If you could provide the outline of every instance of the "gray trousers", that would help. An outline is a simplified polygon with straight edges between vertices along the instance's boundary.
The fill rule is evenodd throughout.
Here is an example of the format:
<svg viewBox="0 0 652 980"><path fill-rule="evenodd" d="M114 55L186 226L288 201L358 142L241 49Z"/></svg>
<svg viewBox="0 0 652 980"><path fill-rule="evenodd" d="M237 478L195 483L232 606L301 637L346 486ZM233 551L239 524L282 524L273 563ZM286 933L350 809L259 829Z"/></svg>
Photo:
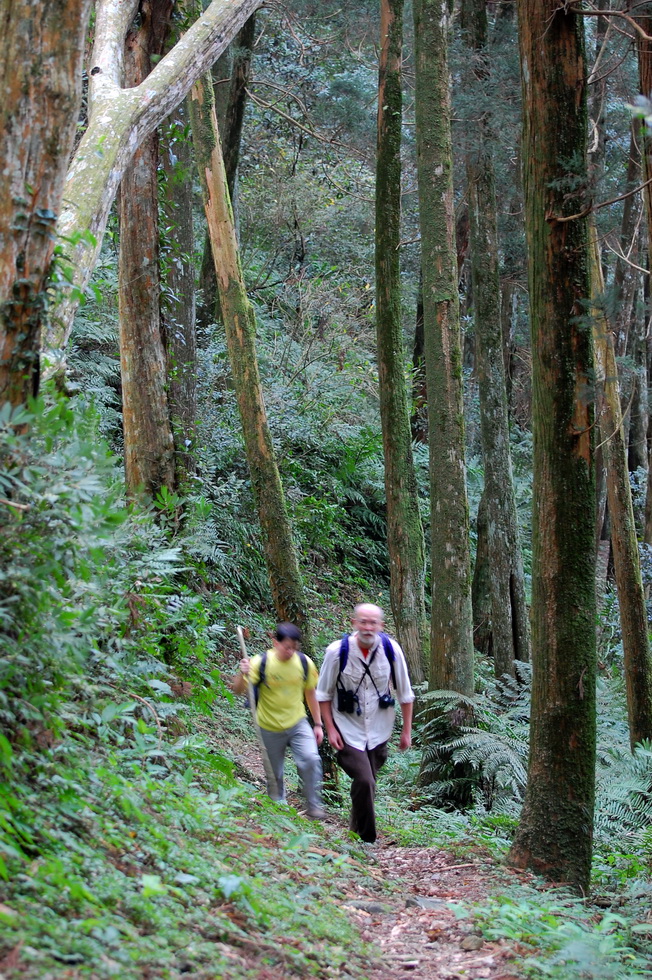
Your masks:
<svg viewBox="0 0 652 980"><path fill-rule="evenodd" d="M287 747L291 750L300 778L309 811L321 809L321 791L322 773L321 762L314 734L307 719L304 718L291 728L277 732L261 729L261 735L269 756L270 762L277 781L278 795L274 795L272 787L268 785L267 790L269 796L278 801L285 799L284 782L284 760Z"/></svg>

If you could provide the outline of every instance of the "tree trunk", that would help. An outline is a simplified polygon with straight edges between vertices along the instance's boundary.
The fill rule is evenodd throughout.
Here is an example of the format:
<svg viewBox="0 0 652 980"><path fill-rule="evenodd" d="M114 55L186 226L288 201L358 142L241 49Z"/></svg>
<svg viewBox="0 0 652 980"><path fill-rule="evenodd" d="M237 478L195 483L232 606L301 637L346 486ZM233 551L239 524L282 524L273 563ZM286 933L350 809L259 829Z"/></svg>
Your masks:
<svg viewBox="0 0 652 980"><path fill-rule="evenodd" d="M593 226L592 231L592 287L594 299L593 333L596 352L596 381L602 389L602 402L600 414L600 432L607 472L608 503L611 525L611 537L622 634L630 739L632 748L641 741L652 737L652 659L649 648L646 605L642 581L622 420L616 362L611 329L604 311L604 292L597 234Z"/></svg>
<svg viewBox="0 0 652 980"><path fill-rule="evenodd" d="M375 236L376 308L377 348L381 417L383 437L391 604L397 637L405 653L413 680L420 683L425 678L424 663L425 615L424 608L424 545L412 451L407 396L405 354L402 336L399 244L400 240L402 95L401 80L403 0L381 0L381 37L378 94Z"/></svg>
<svg viewBox="0 0 652 980"><path fill-rule="evenodd" d="M509 436L509 422L500 309L500 291L496 205L491 123L486 114L480 123L466 159L470 228L471 268L476 347L475 369L478 380L486 497L489 561L491 569L491 631L495 672L497 677L507 674L515 676L514 660L529 660L529 630L522 557L513 482ZM489 78L489 64L486 53L488 27L485 0L464 0L462 7L462 26L476 82L481 85Z"/></svg>
<svg viewBox="0 0 652 980"><path fill-rule="evenodd" d="M312 650L306 603L282 487L269 430L258 368L255 344L255 313L247 297L243 279L213 101L211 76L200 79L193 87L190 104L194 143L217 276L219 296L252 485L257 502L272 593L278 618L296 623L303 631L305 652Z"/></svg>
<svg viewBox="0 0 652 980"><path fill-rule="evenodd" d="M413 406L410 422L413 441L420 443L427 443L428 439L427 412L427 398L425 370L424 321L423 290L423 273L420 269L418 288L412 361L413 373L412 398Z"/></svg>
<svg viewBox="0 0 652 980"><path fill-rule="evenodd" d="M534 441L532 642L533 676L529 770L524 809L510 855L512 865L532 868L551 880L567 882L580 890L587 889L591 865L595 767L595 508L591 332L585 320L590 292L587 222L581 215L585 208L587 120L583 18L552 0L518 0L524 110L523 153L533 367L533 419Z"/></svg>
<svg viewBox="0 0 652 980"><path fill-rule="evenodd" d="M613 282L614 305L616 312L615 341L615 357L622 357L626 352L628 344L628 335L632 319L633 303L640 275L625 259L618 256L615 264ZM634 263L638 263L637 234L640 212L639 194L631 194L623 203L620 237L620 251ZM635 133L636 121L632 125L628 158L626 191L632 190L641 182L641 160L638 140Z"/></svg>
<svg viewBox="0 0 652 980"><path fill-rule="evenodd" d="M487 507L487 493L484 489L479 503L476 524L476 555L472 583L472 597L474 640L474 647L485 659L493 658L491 619L491 577L492 573L489 553Z"/></svg>
<svg viewBox="0 0 652 980"><path fill-rule="evenodd" d="M223 149L227 181L236 229L238 234L237 205L237 175L242 137L242 132L255 35L256 17L253 13L233 42L232 56L229 60L230 70L228 84L214 84L217 97L221 88L225 94L223 107L216 103L216 111L219 132L224 133ZM219 322L221 318L210 239L207 231L204 248L200 276L202 303L199 312L200 321L205 326L212 322Z"/></svg>
<svg viewBox="0 0 652 980"><path fill-rule="evenodd" d="M55 246L54 227L61 206L65 175L76 131L81 97L82 63L85 36L91 7L91 0L53 0L46 4L33 0L0 0L0 61L2 80L0 171L3 176L0 198L0 403L19 405L38 392L40 339L42 326L47 312L53 250Z"/></svg>
<svg viewBox="0 0 652 980"><path fill-rule="evenodd" d="M640 468L647 469L648 464L647 441L648 419L647 351L647 316L635 316L630 333L630 351L633 364L633 371L628 448L628 469L633 472Z"/></svg>
<svg viewBox="0 0 652 980"><path fill-rule="evenodd" d="M47 335L48 355L54 366L67 345L80 294L88 283L100 249L110 209L123 174L135 151L183 99L194 83L218 58L254 10L260 6L261 0L214 0L187 32L159 62L141 85L131 89L121 88L122 50L124 39L138 7L138 0L98 0L95 26L95 42L89 75L89 125L75 153L64 187L64 205L57 226L58 233L72 241L67 250L73 289L57 302Z"/></svg>
<svg viewBox="0 0 652 980"><path fill-rule="evenodd" d="M174 444L168 404L166 359L162 331L160 303L161 287L159 264L158 189L158 140L154 133L136 151L120 185L119 204L120 232L119 268L119 315L125 473L127 494L132 498L141 492L153 498L162 487L173 489L175 484ZM142 4L139 26L128 35L125 50L125 83L127 87L141 84L150 71L150 55L160 53L163 41L155 35L169 15L171 7L166 1Z"/></svg>
<svg viewBox="0 0 652 980"><path fill-rule="evenodd" d="M458 290L452 175L452 156L447 38L450 19L448 0L414 0L416 74L415 88L418 179L424 291L424 324L429 430L432 534L431 538L432 584L430 689L452 689L470 695L473 690L473 639L469 537L469 521L465 479L463 401Z"/></svg>
<svg viewBox="0 0 652 980"><path fill-rule="evenodd" d="M197 370L196 352L193 211L194 198L192 174L194 165L191 142L183 135L189 124L189 110L185 100L168 120L164 161L166 176L166 192L163 207L170 240L166 266L167 288L163 311L163 321L167 367L169 408L174 438L177 481L194 472L195 466L192 452L197 414L196 376Z"/></svg>

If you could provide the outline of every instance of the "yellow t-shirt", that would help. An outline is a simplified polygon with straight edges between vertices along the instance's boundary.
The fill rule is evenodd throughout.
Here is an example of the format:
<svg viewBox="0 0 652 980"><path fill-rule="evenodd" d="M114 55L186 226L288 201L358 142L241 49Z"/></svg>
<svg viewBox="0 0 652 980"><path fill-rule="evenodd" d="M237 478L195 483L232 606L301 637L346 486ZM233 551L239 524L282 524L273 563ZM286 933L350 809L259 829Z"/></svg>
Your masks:
<svg viewBox="0 0 652 980"><path fill-rule="evenodd" d="M296 653L287 661L280 660L275 651L271 648L267 653L264 682L259 685L259 697L257 710L258 722L261 728L270 731L280 731L291 728L307 715L304 705L304 691L316 689L318 679L318 672L313 662L307 657L308 673L305 681L303 667L300 657ZM255 655L250 662L249 678L252 684L258 684L262 655Z"/></svg>

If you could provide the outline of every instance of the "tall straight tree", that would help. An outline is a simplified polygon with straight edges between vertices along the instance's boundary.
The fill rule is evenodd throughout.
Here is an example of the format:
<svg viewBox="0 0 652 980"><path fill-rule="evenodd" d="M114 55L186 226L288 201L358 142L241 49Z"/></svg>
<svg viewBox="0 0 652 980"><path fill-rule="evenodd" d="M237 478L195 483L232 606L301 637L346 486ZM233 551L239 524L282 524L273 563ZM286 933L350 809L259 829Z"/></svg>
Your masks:
<svg viewBox="0 0 652 980"><path fill-rule="evenodd" d="M0 61L2 76L2 102L0 106L0 172L4 176L0 204L0 403L20 404L38 390L40 335L47 308L47 290L54 244L54 226L61 204L66 170L76 130L80 103L84 41L92 3L88 0L54 0L46 5L38 0L0 0Z"/></svg>
<svg viewBox="0 0 652 980"><path fill-rule="evenodd" d="M649 645L647 615L627 462L627 448L624 436L617 368L612 331L604 310L604 288L597 233L593 222L591 228L591 253L592 289L594 298L593 327L596 356L596 379L601 397L600 414L600 431L607 474L607 490L615 573L619 604L630 738L632 748L644 739L652 739L652 658Z"/></svg>
<svg viewBox="0 0 652 980"><path fill-rule="evenodd" d="M523 152L533 370L533 422L534 444L532 641L533 678L528 781L521 820L510 855L512 865L533 868L547 877L586 890L591 866L595 767L595 503L591 329L587 321L590 292L588 234L585 199L587 139L586 76L583 22L572 6L562 6L555 0L519 0L519 37L522 71L524 125Z"/></svg>
<svg viewBox="0 0 652 980"><path fill-rule="evenodd" d="M469 524L466 481L458 287L453 195L448 54L448 34L451 15L448 0L414 0L416 75L415 81L417 158L423 280L424 328L430 458L432 591L429 688L448 689L471 695L473 688L473 659Z"/></svg>
<svg viewBox="0 0 652 980"><path fill-rule="evenodd" d="M304 647L309 653L312 643L304 591L283 491L268 424L257 360L255 341L256 324L254 310L247 296L243 277L214 105L213 85L210 75L204 75L193 87L190 100L191 118L197 163L217 276L218 291L250 475L258 509L272 594L278 618L296 623L304 632Z"/></svg>
<svg viewBox="0 0 652 980"><path fill-rule="evenodd" d="M161 315L161 284L159 259L158 184L158 138L153 133L137 149L120 185L119 314L125 473L127 492L132 497L141 490L152 497L163 487L173 489L175 482L174 442L168 401L166 356ZM171 0L141 0L139 21L127 35L125 47L125 85L131 87L141 84L151 69L150 56L162 53L172 8Z"/></svg>
<svg viewBox="0 0 652 980"><path fill-rule="evenodd" d="M466 158L469 211L472 288L476 346L475 364L478 378L485 484L491 604L491 645L496 676L515 675L514 660L529 661L529 629L522 557L514 492L509 437L509 419L502 334L495 183L492 147L493 135L488 109L469 135L470 144ZM476 85L482 87L489 79L490 63L487 51L488 24L485 0L462 0L462 29Z"/></svg>
<svg viewBox="0 0 652 980"><path fill-rule="evenodd" d="M194 194L192 141L188 138L189 114L187 100L183 101L169 118L165 130L163 165L166 175L164 200L163 204L169 248L166 265L166 296L163 308L163 320L168 382L168 397L175 447L175 464L177 482L195 470L192 447L194 441L197 406L196 318L193 215Z"/></svg>
<svg viewBox="0 0 652 980"><path fill-rule="evenodd" d="M403 0L381 0L380 11L381 40L378 91L377 152L375 202L375 249L377 350L380 394L380 409L383 437L391 604L397 635L408 661L413 680L420 682L425 678L424 663L425 619L424 602L424 542L412 452L401 316L400 259L402 92L401 73L403 26Z"/></svg>

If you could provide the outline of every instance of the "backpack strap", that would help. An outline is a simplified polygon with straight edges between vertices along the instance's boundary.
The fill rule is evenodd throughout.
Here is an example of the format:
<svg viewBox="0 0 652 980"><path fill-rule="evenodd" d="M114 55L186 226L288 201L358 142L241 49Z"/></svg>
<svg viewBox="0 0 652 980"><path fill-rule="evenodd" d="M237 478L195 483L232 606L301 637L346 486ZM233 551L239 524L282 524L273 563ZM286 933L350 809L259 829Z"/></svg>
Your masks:
<svg viewBox="0 0 652 980"><path fill-rule="evenodd" d="M261 660L259 668L259 678L257 683L253 685L254 689L255 703L257 707L259 698L259 688L261 684L265 682L267 657L267 651L265 650L261 656Z"/></svg>
<svg viewBox="0 0 652 980"><path fill-rule="evenodd" d="M255 703L258 704L259 696L259 689L260 685L266 682L267 651L264 651L261 657L261 661L259 669L259 678L257 684L254 685ZM297 651L299 657L302 665L304 682L307 681L309 669L308 660L305 654L301 651Z"/></svg>
<svg viewBox="0 0 652 980"><path fill-rule="evenodd" d="M380 637L386 657L389 663L392 683L395 690L396 690L395 661L395 652L389 636L385 633L381 631Z"/></svg>
<svg viewBox="0 0 652 980"><path fill-rule="evenodd" d="M389 663L392 683L396 690L395 663L395 652L390 639L386 633L382 632L379 635L385 655ZM343 636L340 642L339 659L339 669L336 682L336 686L340 686L340 679L348 661L349 647L349 634Z"/></svg>

